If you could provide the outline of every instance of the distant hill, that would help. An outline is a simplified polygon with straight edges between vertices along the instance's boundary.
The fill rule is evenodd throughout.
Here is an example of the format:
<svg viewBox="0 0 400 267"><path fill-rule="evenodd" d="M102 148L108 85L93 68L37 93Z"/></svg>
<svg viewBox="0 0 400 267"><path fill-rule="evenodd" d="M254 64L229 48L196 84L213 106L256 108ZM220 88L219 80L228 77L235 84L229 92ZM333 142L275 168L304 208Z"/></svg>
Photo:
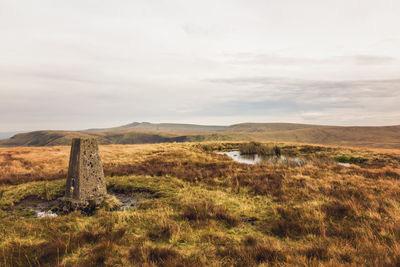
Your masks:
<svg viewBox="0 0 400 267"><path fill-rule="evenodd" d="M69 145L73 137L88 137L90 136L98 138L100 144L131 144L150 143L206 141L248 141L253 140L264 141L310 143L316 144L339 145L384 148L400 148L400 126L364 127L353 127L323 126L303 124L279 123L245 123L228 126L208 126L188 124L169 124L133 123L119 127L103 129L93 129L82 131L38 131L27 133L18 134L6 140L0 140L0 146L42 146Z"/></svg>
<svg viewBox="0 0 400 267"><path fill-rule="evenodd" d="M9 139L3 140L0 141L0 146L4 146L8 147L13 146L47 146L66 145L70 145L72 138L97 137L99 144L133 144L154 143L181 142L188 141L186 136L178 135L169 135L161 133L140 132L134 131L122 131L100 132L67 131L37 131L28 133L18 134Z"/></svg>
<svg viewBox="0 0 400 267"><path fill-rule="evenodd" d="M297 142L302 143L324 144L329 145L339 145L365 147L384 148L400 148L400 126L365 127L350 127L328 126L321 127L316 127L293 130L270 132L254 133L252 137L256 140L265 141Z"/></svg>
<svg viewBox="0 0 400 267"><path fill-rule="evenodd" d="M273 132L282 131L293 130L309 128L321 127L322 126L306 124L283 123L240 123L242 124L238 124L232 125L226 128L226 131L235 132Z"/></svg>
<svg viewBox="0 0 400 267"><path fill-rule="evenodd" d="M209 126L205 125L185 124L164 123L152 124L154 123L144 122L141 123L137 122L133 122L133 123L117 127L110 128L96 129L89 129L84 131L91 132L99 132L119 130L141 130L150 131L173 132L208 132L221 131L225 130L228 126Z"/></svg>
<svg viewBox="0 0 400 267"><path fill-rule="evenodd" d="M35 132L24 133L18 134L8 139L0 141L0 146L46 146L63 145L69 143L73 137L88 137L92 135L80 132L66 131L33 131Z"/></svg>

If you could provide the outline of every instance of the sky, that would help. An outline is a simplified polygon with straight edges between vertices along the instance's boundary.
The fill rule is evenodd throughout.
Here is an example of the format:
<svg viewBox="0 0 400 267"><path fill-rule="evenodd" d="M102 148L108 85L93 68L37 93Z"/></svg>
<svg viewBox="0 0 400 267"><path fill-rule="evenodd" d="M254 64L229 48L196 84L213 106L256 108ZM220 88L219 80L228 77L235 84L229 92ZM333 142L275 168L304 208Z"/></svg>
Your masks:
<svg viewBox="0 0 400 267"><path fill-rule="evenodd" d="M0 131L22 131L46 129L65 129L74 130L98 127L112 127L136 121L190 123L212 125L226 125L243 122L285 122L333 125L400 125L400 1L396 0L205 0L201 1L185 0L106 0L0 0Z"/></svg>

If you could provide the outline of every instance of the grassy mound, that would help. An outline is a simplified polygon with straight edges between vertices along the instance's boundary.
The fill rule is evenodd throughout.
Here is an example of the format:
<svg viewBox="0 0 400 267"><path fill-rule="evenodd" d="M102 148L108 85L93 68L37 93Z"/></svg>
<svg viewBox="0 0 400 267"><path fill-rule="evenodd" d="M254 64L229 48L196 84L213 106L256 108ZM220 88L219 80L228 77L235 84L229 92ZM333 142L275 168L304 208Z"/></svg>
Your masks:
<svg viewBox="0 0 400 267"><path fill-rule="evenodd" d="M243 154L256 154L266 156L281 156L281 152L280 148L276 145L272 144L265 144L258 142L254 142L244 143L239 146L239 151Z"/></svg>

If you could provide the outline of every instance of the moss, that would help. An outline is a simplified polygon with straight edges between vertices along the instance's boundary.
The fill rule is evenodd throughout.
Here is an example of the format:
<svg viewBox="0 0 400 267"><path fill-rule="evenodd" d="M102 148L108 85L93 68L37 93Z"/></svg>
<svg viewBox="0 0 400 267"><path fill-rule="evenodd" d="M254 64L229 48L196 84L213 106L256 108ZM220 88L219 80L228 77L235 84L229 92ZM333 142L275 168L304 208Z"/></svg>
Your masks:
<svg viewBox="0 0 400 267"><path fill-rule="evenodd" d="M17 203L26 198L31 196L50 201L50 200L54 200L59 197L63 196L65 188L65 181L61 180L60 181L48 182L34 182L17 185L12 186L4 187L2 195L0 199L0 209L5 209L9 208L13 206Z"/></svg>
<svg viewBox="0 0 400 267"><path fill-rule="evenodd" d="M27 217L31 218L35 216L36 212L34 210L28 209L19 209L16 213L18 216Z"/></svg>
<svg viewBox="0 0 400 267"><path fill-rule="evenodd" d="M355 157L347 155L343 155L335 157L335 159L337 162L344 163L361 164L366 163L368 160L364 158L359 157Z"/></svg>

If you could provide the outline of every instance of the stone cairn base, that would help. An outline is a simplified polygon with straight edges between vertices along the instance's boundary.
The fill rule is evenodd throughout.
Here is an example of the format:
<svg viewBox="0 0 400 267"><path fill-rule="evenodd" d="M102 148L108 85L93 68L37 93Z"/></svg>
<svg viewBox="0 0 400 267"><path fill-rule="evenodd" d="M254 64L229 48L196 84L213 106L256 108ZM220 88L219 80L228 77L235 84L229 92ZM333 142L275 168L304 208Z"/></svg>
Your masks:
<svg viewBox="0 0 400 267"><path fill-rule="evenodd" d="M80 201L69 198L64 197L58 199L57 212L64 214L67 214L74 211L81 211L87 214L93 214L97 207L99 207L102 202L105 199L96 199L84 201Z"/></svg>

